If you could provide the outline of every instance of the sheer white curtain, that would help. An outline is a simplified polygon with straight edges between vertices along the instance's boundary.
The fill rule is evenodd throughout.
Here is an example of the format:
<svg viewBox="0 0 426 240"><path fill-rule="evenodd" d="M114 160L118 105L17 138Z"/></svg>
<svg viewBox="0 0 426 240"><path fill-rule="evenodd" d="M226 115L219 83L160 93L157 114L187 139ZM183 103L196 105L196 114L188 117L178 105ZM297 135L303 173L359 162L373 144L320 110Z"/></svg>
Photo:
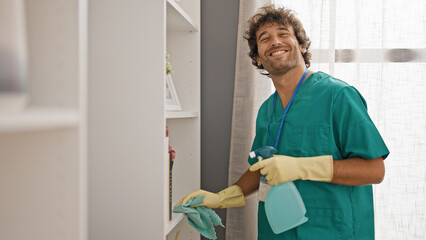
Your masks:
<svg viewBox="0 0 426 240"><path fill-rule="evenodd" d="M271 2L286 6L296 11L312 41L311 49L313 53L312 70L325 72L341 79L356 87L367 100L369 113L384 139L391 153L385 161L386 169L385 180L380 184L374 186L376 239L426 239L426 159L426 113L426 18L426 1L422 0L276 0ZM239 38L237 56L233 125L231 144L230 184L235 182L246 168L247 152L251 143L254 127L254 120L258 106L267 93L258 94L256 100L250 99L253 95L268 86L256 86L263 80L253 81L260 75L252 69L247 53L246 42ZM246 210L228 211L227 222L227 239L256 239L255 225L256 217L245 217L251 223L244 223L242 216L256 213L255 204L250 203ZM255 10L245 11L244 8L262 5L267 1L240 0L240 35L242 34L241 27ZM250 101L250 109L242 110L237 108L244 106L246 101ZM243 98L239 97L241 89L246 94ZM246 235L234 235L235 232L242 232ZM251 79L249 85L245 78Z"/></svg>

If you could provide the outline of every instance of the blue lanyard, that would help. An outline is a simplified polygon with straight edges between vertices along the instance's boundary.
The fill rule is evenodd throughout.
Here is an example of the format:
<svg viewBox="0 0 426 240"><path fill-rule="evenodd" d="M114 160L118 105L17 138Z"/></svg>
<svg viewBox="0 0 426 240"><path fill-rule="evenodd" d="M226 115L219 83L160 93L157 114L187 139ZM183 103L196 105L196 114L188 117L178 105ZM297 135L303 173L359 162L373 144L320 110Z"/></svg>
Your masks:
<svg viewBox="0 0 426 240"><path fill-rule="evenodd" d="M303 81L307 75L308 71L308 68L306 68L304 74L300 80L289 102L286 107L283 115L278 133L276 139L274 147L277 149L277 147L282 129L282 128L284 121L285 118L295 96L298 91L299 88L303 82ZM273 102L272 104L272 108L270 112L270 115L267 127L267 131L268 139L271 146L272 144L272 142L269 133L270 124L272 116L272 112L273 112L277 96L277 91L275 91L274 96Z"/></svg>

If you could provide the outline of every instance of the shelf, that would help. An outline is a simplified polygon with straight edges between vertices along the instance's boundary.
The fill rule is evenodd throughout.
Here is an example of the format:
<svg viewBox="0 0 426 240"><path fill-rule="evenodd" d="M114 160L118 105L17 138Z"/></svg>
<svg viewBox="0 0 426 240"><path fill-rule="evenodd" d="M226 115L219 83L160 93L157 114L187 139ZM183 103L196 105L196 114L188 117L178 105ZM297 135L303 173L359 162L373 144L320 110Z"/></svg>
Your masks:
<svg viewBox="0 0 426 240"><path fill-rule="evenodd" d="M181 31L198 32L199 28L184 10L173 0L167 0L167 29L171 31Z"/></svg>
<svg viewBox="0 0 426 240"><path fill-rule="evenodd" d="M195 112L181 111L167 111L166 114L166 118L168 119L185 118L195 118L200 116L199 112Z"/></svg>
<svg viewBox="0 0 426 240"><path fill-rule="evenodd" d="M173 219L166 225L165 229L165 233L166 235L172 231L176 226L178 224L183 220L184 216L184 214L182 213L173 213Z"/></svg>
<svg viewBox="0 0 426 240"><path fill-rule="evenodd" d="M79 120L77 110L73 109L40 108L30 108L21 111L11 112L0 112L0 133L6 133L27 131L40 130L48 130L65 128L76 127L78 126Z"/></svg>

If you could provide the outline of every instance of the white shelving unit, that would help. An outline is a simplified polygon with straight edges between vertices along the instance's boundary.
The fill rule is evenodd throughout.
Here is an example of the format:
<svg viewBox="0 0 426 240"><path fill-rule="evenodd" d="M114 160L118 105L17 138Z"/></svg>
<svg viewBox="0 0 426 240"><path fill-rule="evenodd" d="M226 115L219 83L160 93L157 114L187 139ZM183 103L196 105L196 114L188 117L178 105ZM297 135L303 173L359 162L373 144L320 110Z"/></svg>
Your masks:
<svg viewBox="0 0 426 240"><path fill-rule="evenodd" d="M170 129L169 141L171 145L176 151L176 158L173 170L173 191L172 198L173 206L183 197L187 194L200 188L200 27L200 1L198 0L176 2L172 0L168 0L167 3L166 51L170 56L171 65L174 71L172 75L179 98L182 105L183 111L173 112L166 112L166 123ZM199 239L199 233L188 226L182 214L178 215L174 213L172 221L166 224L165 234L170 234L169 239L173 239L177 231L179 231L183 239Z"/></svg>
<svg viewBox="0 0 426 240"><path fill-rule="evenodd" d="M51 0L40 1L24 0L16 0L23 9L22 20L25 24L26 60L28 79L27 105L21 109L0 109L0 195L0 239L26 240L35 239L53 240L64 239L87 240L87 130L86 110L87 104L86 92L87 80L87 32L83 26L87 26L87 0L65 0L61 1Z"/></svg>
<svg viewBox="0 0 426 240"><path fill-rule="evenodd" d="M169 143L176 152L176 158L173 168L173 188L172 201L174 206L186 193L200 189L200 0L187 0L177 2L173 0L147 1L95 1L90 1L89 12L89 128L89 215L89 239L175 239L175 235L179 232L179 239L200 239L200 234L189 225L183 214L173 214L173 218L169 222L169 165L167 151ZM165 55L170 54L170 60L173 71L172 77L183 111L166 111L165 102ZM166 125L170 133L168 140L165 136Z"/></svg>
<svg viewBox="0 0 426 240"><path fill-rule="evenodd" d="M0 111L0 239L27 240L39 239L48 240L127 239L174 239L178 231L180 239L200 239L199 233L189 226L183 214L174 214L169 222L168 165L167 148L170 143L177 155L173 169L173 205L186 194L200 188L200 0L118 1L90 0L18 0L25 6L26 40L27 44L28 104L24 109L13 111ZM166 111L165 100L165 54L169 54L174 72L172 76L183 111ZM169 138L164 137L167 125L170 132Z"/></svg>

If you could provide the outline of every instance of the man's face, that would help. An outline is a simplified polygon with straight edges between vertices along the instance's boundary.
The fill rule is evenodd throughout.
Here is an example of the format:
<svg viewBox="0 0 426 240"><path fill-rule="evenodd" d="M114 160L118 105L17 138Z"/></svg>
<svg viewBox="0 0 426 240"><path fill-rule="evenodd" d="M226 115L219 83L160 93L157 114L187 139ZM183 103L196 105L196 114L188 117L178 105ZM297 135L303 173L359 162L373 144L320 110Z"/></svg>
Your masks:
<svg viewBox="0 0 426 240"><path fill-rule="evenodd" d="M258 55L256 58L258 65L262 64L265 69L272 75L280 75L284 74L301 63L302 61L304 65L302 53L306 52L306 48L299 45L293 29L291 26L286 26L276 23L267 23L260 27L256 34L258 49Z"/></svg>

